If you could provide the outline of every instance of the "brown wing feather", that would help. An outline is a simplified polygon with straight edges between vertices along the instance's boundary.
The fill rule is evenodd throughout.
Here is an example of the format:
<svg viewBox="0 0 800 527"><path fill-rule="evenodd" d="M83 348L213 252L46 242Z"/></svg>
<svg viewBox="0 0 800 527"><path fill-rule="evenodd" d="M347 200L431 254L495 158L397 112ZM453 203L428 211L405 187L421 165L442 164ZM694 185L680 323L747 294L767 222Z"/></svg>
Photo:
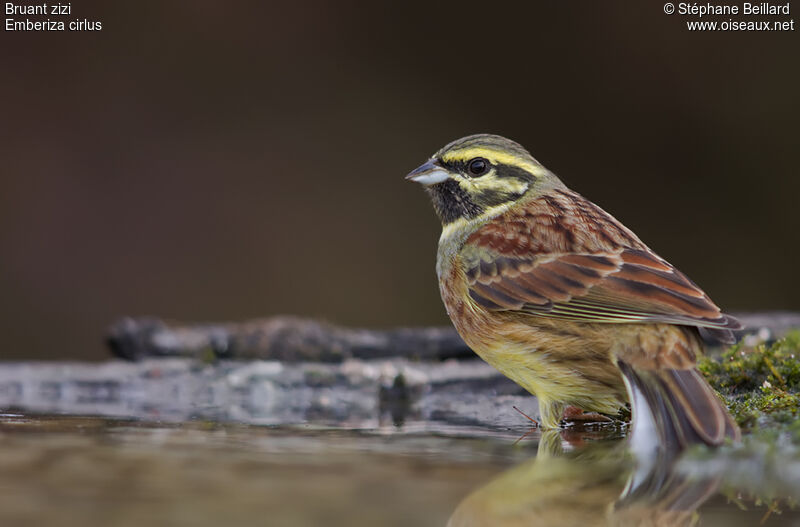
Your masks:
<svg viewBox="0 0 800 527"><path fill-rule="evenodd" d="M533 201L519 211L509 212L497 218L469 237L462 253L472 298L489 310L520 310L534 315L595 322L665 322L715 328L740 328L736 320L724 314L696 284L650 250L632 233L611 216L578 195L567 190Z"/></svg>

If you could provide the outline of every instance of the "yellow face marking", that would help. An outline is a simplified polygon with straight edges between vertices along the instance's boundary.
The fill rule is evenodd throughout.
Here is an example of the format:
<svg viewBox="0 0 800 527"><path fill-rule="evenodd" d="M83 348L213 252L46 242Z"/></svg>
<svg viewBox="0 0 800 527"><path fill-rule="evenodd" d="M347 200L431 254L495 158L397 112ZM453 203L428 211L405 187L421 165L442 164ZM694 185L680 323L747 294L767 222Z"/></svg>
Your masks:
<svg viewBox="0 0 800 527"><path fill-rule="evenodd" d="M528 182L512 178L502 178L498 177L495 169L493 169L487 174L477 178L454 177L462 188L469 193L477 194L487 190L492 190L512 194L522 194L530 187Z"/></svg>

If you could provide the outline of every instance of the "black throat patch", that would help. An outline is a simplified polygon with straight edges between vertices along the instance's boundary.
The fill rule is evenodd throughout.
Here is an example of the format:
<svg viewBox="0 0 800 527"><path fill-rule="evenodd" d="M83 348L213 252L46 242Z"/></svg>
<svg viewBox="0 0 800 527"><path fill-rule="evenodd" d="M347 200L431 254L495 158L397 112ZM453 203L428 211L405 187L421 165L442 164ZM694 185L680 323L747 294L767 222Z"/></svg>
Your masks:
<svg viewBox="0 0 800 527"><path fill-rule="evenodd" d="M463 190L457 182L451 179L448 179L444 182L426 187L426 189L431 198L435 210L443 225L446 225L461 218L471 219L480 215L485 210L472 201L467 192Z"/></svg>

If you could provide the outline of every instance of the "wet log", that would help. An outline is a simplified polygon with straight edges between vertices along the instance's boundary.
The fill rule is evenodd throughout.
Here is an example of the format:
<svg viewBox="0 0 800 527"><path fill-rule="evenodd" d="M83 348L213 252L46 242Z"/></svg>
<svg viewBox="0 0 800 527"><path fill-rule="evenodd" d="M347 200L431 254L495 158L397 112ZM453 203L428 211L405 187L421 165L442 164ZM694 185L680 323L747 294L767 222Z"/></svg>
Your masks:
<svg viewBox="0 0 800 527"><path fill-rule="evenodd" d="M124 318L112 325L105 340L115 356L130 360L138 360L151 357L181 357L247 360L277 360L285 362L298 362L302 361L336 363L349 359L374 359L402 357L414 360L439 361L450 359L470 359L475 356L451 327L401 328L382 330L347 328L316 320L285 316L279 316L240 323L208 324L187 324L171 323L155 318Z"/></svg>
<svg viewBox="0 0 800 527"><path fill-rule="evenodd" d="M263 360L277 360L290 363L303 361L333 363L340 363L348 359L377 359L397 357L425 361L443 361L449 359L472 359L476 357L452 327L434 327L400 328L384 330L347 328L316 320L285 316L279 316L238 323L186 324L168 322L154 317L124 318L113 324L107 334L107 344L115 356L134 361L153 357L180 357L206 359ZM745 329L736 333L738 338L752 336L767 342L783 335L792 328L800 328L800 313L786 312L764 312L736 314L745 325Z"/></svg>

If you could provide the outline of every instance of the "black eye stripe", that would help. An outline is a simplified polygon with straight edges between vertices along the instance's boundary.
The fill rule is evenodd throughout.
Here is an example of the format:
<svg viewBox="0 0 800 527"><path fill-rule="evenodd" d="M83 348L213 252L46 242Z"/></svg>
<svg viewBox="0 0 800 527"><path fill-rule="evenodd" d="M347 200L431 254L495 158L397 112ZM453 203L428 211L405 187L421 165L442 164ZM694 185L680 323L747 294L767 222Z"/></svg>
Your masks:
<svg viewBox="0 0 800 527"><path fill-rule="evenodd" d="M511 178L530 183L536 179L534 175L522 168L517 166L501 164L496 166L496 177L500 179Z"/></svg>

